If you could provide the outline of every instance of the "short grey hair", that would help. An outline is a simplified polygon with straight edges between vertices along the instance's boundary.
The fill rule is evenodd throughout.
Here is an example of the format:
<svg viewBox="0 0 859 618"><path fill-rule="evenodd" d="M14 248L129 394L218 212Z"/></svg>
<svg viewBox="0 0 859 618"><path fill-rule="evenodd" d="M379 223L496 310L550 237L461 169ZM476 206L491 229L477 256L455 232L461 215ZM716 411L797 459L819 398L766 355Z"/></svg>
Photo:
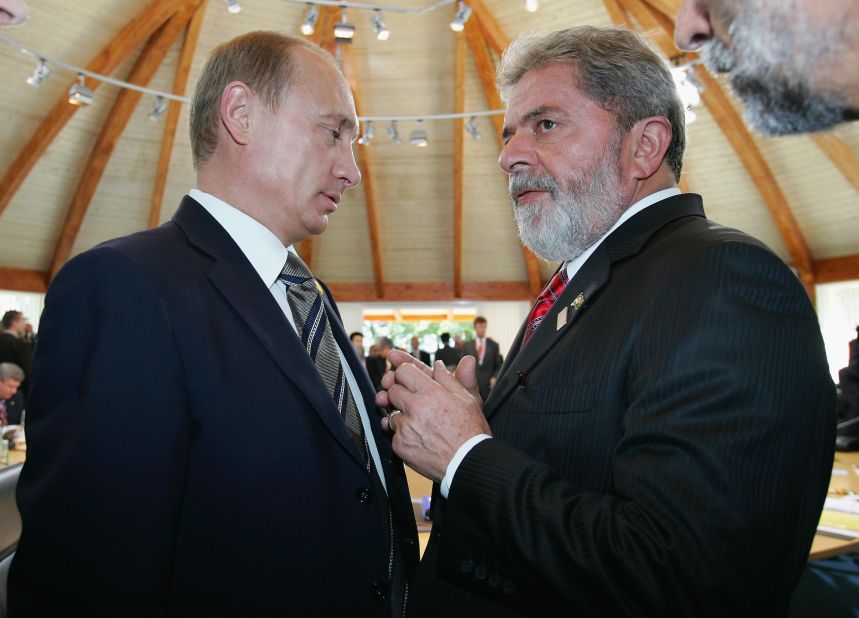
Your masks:
<svg viewBox="0 0 859 618"><path fill-rule="evenodd" d="M498 66L496 84L502 99L506 104L511 90L527 71L559 62L571 62L578 88L615 117L619 129L626 133L640 120L654 116L664 116L672 127L672 138L665 156L678 182L681 176L683 155L686 145L684 108L667 63L640 34L623 27L578 26L565 30L527 36L514 40L504 53Z"/></svg>
<svg viewBox="0 0 859 618"><path fill-rule="evenodd" d="M11 380L23 381L25 378L25 373L21 367L16 364L9 362L0 363L0 381Z"/></svg>

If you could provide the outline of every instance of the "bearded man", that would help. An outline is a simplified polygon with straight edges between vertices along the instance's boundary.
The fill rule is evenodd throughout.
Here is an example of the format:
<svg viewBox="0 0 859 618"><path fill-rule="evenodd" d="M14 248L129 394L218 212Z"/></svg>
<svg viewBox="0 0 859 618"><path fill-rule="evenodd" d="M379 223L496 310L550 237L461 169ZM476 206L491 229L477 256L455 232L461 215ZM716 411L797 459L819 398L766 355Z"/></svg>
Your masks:
<svg viewBox="0 0 859 618"><path fill-rule="evenodd" d="M713 73L729 73L732 89L743 102L747 121L762 133L776 135L821 131L841 122L859 119L859 13L859 2L847 0L684 0L677 17L675 29L675 41L679 49L701 52L707 66Z"/></svg>
<svg viewBox="0 0 859 618"><path fill-rule="evenodd" d="M800 284L785 264L759 241L706 220L700 196L678 191L685 142L683 110L667 67L638 34L619 28L580 27L516 40L504 55L497 80L507 107L500 165L510 178L510 194L522 241L539 255L563 262L522 326L483 408L476 390L474 358L465 356L452 376L438 364L431 372L400 351L388 355L396 371L385 376L377 402L397 409L386 423L394 431L393 448L409 465L440 484L432 506L434 525L429 544L410 593L411 616L782 616L807 557L829 481L833 452L835 398L815 313Z"/></svg>

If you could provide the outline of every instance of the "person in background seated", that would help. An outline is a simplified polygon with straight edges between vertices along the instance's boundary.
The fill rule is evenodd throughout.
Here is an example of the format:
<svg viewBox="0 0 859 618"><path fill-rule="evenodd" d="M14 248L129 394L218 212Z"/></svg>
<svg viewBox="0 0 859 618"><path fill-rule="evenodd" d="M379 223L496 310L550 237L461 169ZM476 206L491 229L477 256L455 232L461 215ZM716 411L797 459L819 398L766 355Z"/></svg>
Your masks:
<svg viewBox="0 0 859 618"><path fill-rule="evenodd" d="M6 311L2 318L2 333L0 333L0 363L5 362L13 363L21 368L28 377L31 372L33 349L32 343L24 339L26 320L22 312L15 310ZM20 389L24 404L26 404L29 391L30 379L24 379Z"/></svg>
<svg viewBox="0 0 859 618"><path fill-rule="evenodd" d="M23 403L19 388L25 377L24 371L16 364L3 361L0 365L0 426L13 425L20 425L23 408Z"/></svg>

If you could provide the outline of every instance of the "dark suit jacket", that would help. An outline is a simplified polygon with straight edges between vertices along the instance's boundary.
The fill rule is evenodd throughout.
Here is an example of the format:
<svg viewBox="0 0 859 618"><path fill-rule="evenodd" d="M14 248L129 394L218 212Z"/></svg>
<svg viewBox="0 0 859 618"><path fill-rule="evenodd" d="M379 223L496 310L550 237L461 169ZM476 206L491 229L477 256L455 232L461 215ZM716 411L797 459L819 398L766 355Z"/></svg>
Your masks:
<svg viewBox="0 0 859 618"><path fill-rule="evenodd" d="M430 355L428 352L421 350L418 351L419 356L418 360L430 367L432 363ZM409 354L412 354L411 350L409 350Z"/></svg>
<svg viewBox="0 0 859 618"><path fill-rule="evenodd" d="M19 366L25 373L25 379L18 390L22 393L24 403L26 403L31 382L30 378L33 350L33 346L32 342L21 339L9 333L4 332L0 332L0 363L5 362L10 362Z"/></svg>
<svg viewBox="0 0 859 618"><path fill-rule="evenodd" d="M487 336L485 345L484 358L483 362L478 364L477 371L477 376L478 388L482 399L486 401L490 392L490 381L492 377L496 377L502 366L503 360L500 352L498 343ZM470 355L478 358L476 346L476 338L463 343L462 355Z"/></svg>
<svg viewBox="0 0 859 618"><path fill-rule="evenodd" d="M461 350L451 347L440 347L435 354L435 360L441 360L448 368L456 366L461 358L462 354Z"/></svg>
<svg viewBox="0 0 859 618"><path fill-rule="evenodd" d="M412 589L413 615L429 615L446 607L463 616L783 616L806 559L830 477L834 434L834 393L816 317L807 296L789 269L760 242L705 220L699 195L682 195L657 203L628 220L599 246L564 291L524 350L520 350L521 330L485 408L495 438L478 444L462 461L447 499L433 504L434 527L428 549Z"/></svg>
<svg viewBox="0 0 859 618"><path fill-rule="evenodd" d="M24 529L9 578L9 616L330 616L334 615L389 616L391 602L383 598L389 567L385 529L370 478L322 380L276 302L233 240L200 205L187 196L172 221L161 227L104 244L72 260L49 286L34 366L33 391L27 417L28 457L17 492ZM372 390L329 298L326 302L333 333L360 386L380 452L397 534L409 572L417 563L415 524L403 468L381 431Z"/></svg>

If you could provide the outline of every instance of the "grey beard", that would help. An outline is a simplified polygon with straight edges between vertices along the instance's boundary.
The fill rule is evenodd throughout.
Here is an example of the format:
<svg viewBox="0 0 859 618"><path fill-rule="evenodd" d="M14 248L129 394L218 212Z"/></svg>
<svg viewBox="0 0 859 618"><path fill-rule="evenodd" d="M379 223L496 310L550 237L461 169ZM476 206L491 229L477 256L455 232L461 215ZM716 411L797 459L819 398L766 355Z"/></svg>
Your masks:
<svg viewBox="0 0 859 618"><path fill-rule="evenodd" d="M571 260L579 256L604 235L619 218L625 206L619 194L619 173L615 160L600 164L587 179L584 174L561 179L566 186L564 191L555 180L547 176L531 176L520 173L510 174L509 185L515 219L520 239L533 253L547 261ZM513 197L526 189L548 190L551 198L550 204L544 201L532 204L518 205Z"/></svg>
<svg viewBox="0 0 859 618"><path fill-rule="evenodd" d="M833 54L838 46L837 40L820 40L808 41L803 33L789 32L791 26L777 15L768 19L741 7L730 28L732 50L718 40L711 40L701 51L704 62L713 73L729 73L731 89L743 102L746 121L759 132L768 135L784 135L825 130L849 118L852 112L839 97L831 93L819 94L809 86L808 76L814 74L815 68L796 59L815 51L818 58ZM766 23L769 29L782 31L761 34L752 22ZM838 39L838 33L830 32L832 39Z"/></svg>

